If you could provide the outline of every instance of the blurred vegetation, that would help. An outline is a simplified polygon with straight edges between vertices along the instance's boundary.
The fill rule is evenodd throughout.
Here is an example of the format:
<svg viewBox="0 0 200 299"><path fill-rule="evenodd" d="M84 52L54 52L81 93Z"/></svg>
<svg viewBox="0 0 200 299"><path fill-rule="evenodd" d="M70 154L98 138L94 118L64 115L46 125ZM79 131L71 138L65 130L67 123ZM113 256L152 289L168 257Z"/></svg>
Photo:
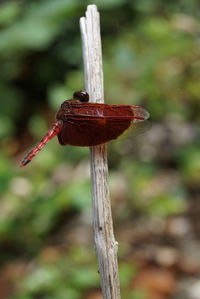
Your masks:
<svg viewBox="0 0 200 299"><path fill-rule="evenodd" d="M0 5L0 139L1 143L0 154L0 248L1 252L0 291L2 298L60 298L97 298L99 290L99 281L91 231L91 203L88 152L87 148L65 147L59 146L56 137L24 170L17 167L24 154L48 129L60 104L66 99L71 98L74 91L83 88L83 71L79 24L79 18L84 15L88 1L68 0L59 0L15 1L2 1ZM137 268L131 257L133 239L129 235L125 241L120 232L126 233L126 229L133 230L136 219L145 223L154 219L167 219L171 216L187 213L191 203L199 198L200 164L199 130L200 120L200 63L199 59L200 47L199 38L200 28L198 18L200 6L198 0L188 1L142 0L138 1L122 0L93 0L100 10L102 38L106 102L112 104L140 104L150 112L151 128L136 138L113 142L109 146L110 183L113 208L113 214L120 255L120 270L123 298L146 299L144 290L137 288L133 291L132 282L137 272Z"/></svg>

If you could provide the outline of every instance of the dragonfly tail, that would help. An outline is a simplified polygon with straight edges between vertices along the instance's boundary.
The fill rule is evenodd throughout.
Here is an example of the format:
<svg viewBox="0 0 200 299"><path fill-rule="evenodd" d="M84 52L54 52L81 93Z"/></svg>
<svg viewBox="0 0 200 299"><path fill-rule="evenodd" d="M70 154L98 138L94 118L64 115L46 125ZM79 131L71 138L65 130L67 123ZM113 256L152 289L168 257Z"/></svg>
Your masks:
<svg viewBox="0 0 200 299"><path fill-rule="evenodd" d="M29 152L28 153L21 162L20 167L26 166L39 151L42 150L42 149L53 137L61 132L63 125L63 121L61 120L59 120L54 123L49 131L44 136L39 143L37 143L35 147Z"/></svg>

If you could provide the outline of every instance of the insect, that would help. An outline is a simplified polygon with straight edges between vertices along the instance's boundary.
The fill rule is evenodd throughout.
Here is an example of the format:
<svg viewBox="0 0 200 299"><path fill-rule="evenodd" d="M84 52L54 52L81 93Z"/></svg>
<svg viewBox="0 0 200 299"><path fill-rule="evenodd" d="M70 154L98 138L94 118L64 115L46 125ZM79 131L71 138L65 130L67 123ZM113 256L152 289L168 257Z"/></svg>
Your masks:
<svg viewBox="0 0 200 299"><path fill-rule="evenodd" d="M73 94L73 99L70 99L63 102L56 116L56 120L50 129L41 140L23 159L20 166L24 166L28 164L37 153L57 134L60 145L64 145L84 146L91 147L105 143L116 138L129 128L132 123L140 122L149 118L149 114L146 110L139 106L131 105L111 105L99 103L93 103L89 102L89 96L87 92L82 90L83 91L78 91Z"/></svg>

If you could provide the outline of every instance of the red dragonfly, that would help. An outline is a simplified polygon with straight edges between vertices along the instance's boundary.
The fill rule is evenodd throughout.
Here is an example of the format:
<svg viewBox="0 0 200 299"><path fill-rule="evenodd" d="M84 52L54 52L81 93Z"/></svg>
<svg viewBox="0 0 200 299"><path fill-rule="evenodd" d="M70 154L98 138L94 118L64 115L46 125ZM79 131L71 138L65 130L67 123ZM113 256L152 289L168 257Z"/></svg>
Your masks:
<svg viewBox="0 0 200 299"><path fill-rule="evenodd" d="M140 122L149 118L149 114L146 110L139 106L133 105L111 105L99 103L93 103L89 102L89 94L85 91L78 91L73 94L73 99L70 99L63 102L56 116L56 120L48 132L41 140L23 159L20 166L24 166L28 164L37 153L57 134L60 145L88 146L89 147L99 145L107 142L116 138L129 128L132 123Z"/></svg>

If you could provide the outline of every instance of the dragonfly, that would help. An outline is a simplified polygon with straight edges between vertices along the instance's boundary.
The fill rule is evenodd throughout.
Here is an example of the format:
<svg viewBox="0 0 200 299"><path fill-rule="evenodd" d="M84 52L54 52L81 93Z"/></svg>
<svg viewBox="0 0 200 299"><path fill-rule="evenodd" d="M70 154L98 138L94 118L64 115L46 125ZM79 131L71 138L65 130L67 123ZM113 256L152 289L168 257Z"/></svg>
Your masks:
<svg viewBox="0 0 200 299"><path fill-rule="evenodd" d="M147 120L149 117L149 113L142 107L135 105L110 105L102 103L95 103L89 102L89 95L86 91L82 90L74 93L72 99L66 100L62 103L60 108L56 115L56 119L49 130L44 136L24 158L21 162L20 166L22 167L28 164L38 153L53 137L57 135L59 143L62 145L67 145L87 147L91 147L103 144L115 139L125 131L133 124Z"/></svg>

